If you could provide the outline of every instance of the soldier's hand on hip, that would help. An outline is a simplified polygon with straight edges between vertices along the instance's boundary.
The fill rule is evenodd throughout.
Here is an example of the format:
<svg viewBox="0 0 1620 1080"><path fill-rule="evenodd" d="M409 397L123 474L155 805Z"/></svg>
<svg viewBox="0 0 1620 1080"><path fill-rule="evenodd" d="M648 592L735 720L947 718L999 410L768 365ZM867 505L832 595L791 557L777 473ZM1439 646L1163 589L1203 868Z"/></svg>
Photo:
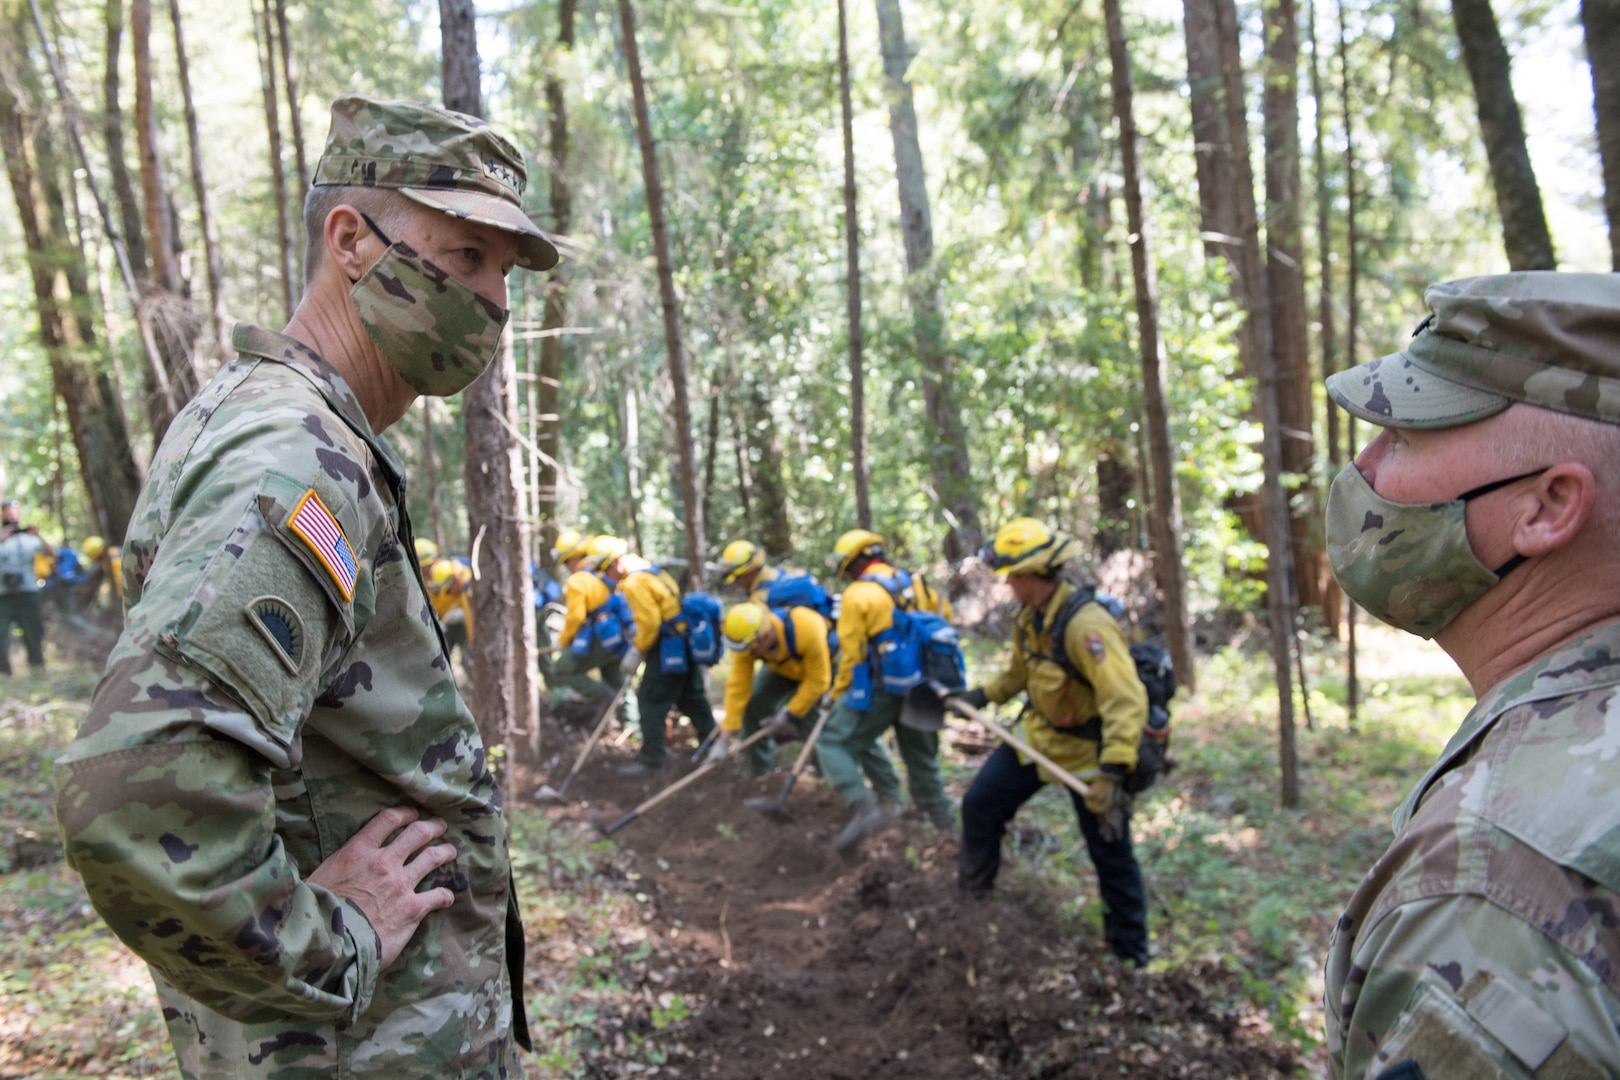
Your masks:
<svg viewBox="0 0 1620 1080"><path fill-rule="evenodd" d="M440 887L417 893L417 886L437 869L454 861L458 853L453 844L432 844L447 829L446 823L437 819L420 820L414 808L395 807L380 812L336 852L321 863L306 879L356 904L371 923L381 942L380 967L385 969L397 959L423 919L431 912L450 907L455 899L451 889Z"/></svg>

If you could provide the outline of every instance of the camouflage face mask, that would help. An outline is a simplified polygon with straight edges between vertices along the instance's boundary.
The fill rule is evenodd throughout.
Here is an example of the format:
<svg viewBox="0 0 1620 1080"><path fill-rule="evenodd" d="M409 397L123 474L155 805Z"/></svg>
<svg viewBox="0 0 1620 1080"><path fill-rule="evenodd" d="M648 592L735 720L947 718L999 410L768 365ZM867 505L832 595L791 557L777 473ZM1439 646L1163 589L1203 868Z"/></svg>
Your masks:
<svg viewBox="0 0 1620 1080"><path fill-rule="evenodd" d="M1526 558L1517 554L1493 571L1483 565L1474 554L1467 538L1465 519L1466 502L1547 470L1541 469L1481 485L1448 502L1415 504L1396 503L1378 495L1353 463L1339 473L1331 485L1326 514L1326 548L1335 578L1349 598L1384 622L1429 640Z"/></svg>
<svg viewBox="0 0 1620 1080"><path fill-rule="evenodd" d="M359 320L387 363L419 394L441 397L455 395L473 382L491 362L510 312L467 287L402 242L391 242L367 216L366 223L389 248L352 286L350 296Z"/></svg>

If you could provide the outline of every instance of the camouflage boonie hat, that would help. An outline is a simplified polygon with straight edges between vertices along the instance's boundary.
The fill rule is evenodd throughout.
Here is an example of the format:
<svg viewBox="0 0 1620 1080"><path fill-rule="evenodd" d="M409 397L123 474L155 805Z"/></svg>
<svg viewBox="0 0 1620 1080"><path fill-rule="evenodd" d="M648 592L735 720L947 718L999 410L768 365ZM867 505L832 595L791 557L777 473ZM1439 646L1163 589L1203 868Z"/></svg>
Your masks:
<svg viewBox="0 0 1620 1080"><path fill-rule="evenodd" d="M1431 286L1424 295L1432 314L1421 322L1404 350L1327 377L1330 397L1355 416L1381 426L1436 430L1488 418L1517 402L1620 425L1620 274L1526 271L1458 280Z"/></svg>
<svg viewBox="0 0 1620 1080"><path fill-rule="evenodd" d="M518 265L539 272L553 268L559 260L557 249L523 211L521 200L527 178L522 156L513 144L482 119L419 102L375 99L359 95L345 95L333 101L331 129L311 186L371 186L397 189L414 201L456 217L488 225L519 235Z"/></svg>

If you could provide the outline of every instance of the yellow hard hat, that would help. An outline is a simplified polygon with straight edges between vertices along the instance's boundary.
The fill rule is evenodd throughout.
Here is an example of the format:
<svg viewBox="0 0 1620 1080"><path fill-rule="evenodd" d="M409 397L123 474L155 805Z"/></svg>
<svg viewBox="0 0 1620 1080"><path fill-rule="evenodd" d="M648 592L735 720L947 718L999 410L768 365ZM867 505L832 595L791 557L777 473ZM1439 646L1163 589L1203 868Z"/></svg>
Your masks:
<svg viewBox="0 0 1620 1080"><path fill-rule="evenodd" d="M437 585L441 585L453 580L455 567L451 559L437 559L432 564L430 571L430 580Z"/></svg>
<svg viewBox="0 0 1620 1080"><path fill-rule="evenodd" d="M628 543L624 539L609 535L602 535L591 538L584 546L584 557L581 567L586 570L595 570L628 552Z"/></svg>
<svg viewBox="0 0 1620 1080"><path fill-rule="evenodd" d="M727 545L719 558L718 567L723 575L723 583L732 584L743 575L763 569L765 565L765 553L759 546L748 540L735 540Z"/></svg>
<svg viewBox="0 0 1620 1080"><path fill-rule="evenodd" d="M576 529L564 529L559 534L552 548L553 562L564 563L571 558L581 554L591 538L586 536Z"/></svg>
<svg viewBox="0 0 1620 1080"><path fill-rule="evenodd" d="M84 558L92 561L97 559L106 551L107 547L104 538L98 535L92 535L85 538L82 544L81 551Z"/></svg>
<svg viewBox="0 0 1620 1080"><path fill-rule="evenodd" d="M439 548L431 539L419 537L414 540L415 554L420 565L427 565L439 556Z"/></svg>
<svg viewBox="0 0 1620 1080"><path fill-rule="evenodd" d="M883 538L877 534L861 528L845 532L835 543L833 552L828 559L828 564L840 575L844 574L855 560L862 556L881 557L885 554Z"/></svg>
<svg viewBox="0 0 1620 1080"><path fill-rule="evenodd" d="M1038 520L1026 517L1010 521L998 530L992 542L983 546L978 555L998 574L1053 574L1078 554L1078 545L1072 536L1052 530Z"/></svg>
<svg viewBox="0 0 1620 1080"><path fill-rule="evenodd" d="M769 614L765 606L751 602L735 604L726 614L722 626L724 642L727 648L736 651L746 650L752 645Z"/></svg>

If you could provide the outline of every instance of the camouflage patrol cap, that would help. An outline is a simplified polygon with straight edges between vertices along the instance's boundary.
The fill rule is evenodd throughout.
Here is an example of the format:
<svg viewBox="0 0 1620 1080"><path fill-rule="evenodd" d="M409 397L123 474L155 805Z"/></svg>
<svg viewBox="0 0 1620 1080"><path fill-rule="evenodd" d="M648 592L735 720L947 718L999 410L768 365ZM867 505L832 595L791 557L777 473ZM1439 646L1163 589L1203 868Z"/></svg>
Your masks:
<svg viewBox="0 0 1620 1080"><path fill-rule="evenodd" d="M1434 429L1461 425L1489 417L1517 402L1620 425L1620 274L1526 271L1456 280L1431 286L1424 296L1431 311L1401 351L1327 377L1330 397L1355 416L1381 426Z"/></svg>
<svg viewBox="0 0 1620 1080"><path fill-rule="evenodd" d="M482 119L421 102L377 99L347 94L333 101L331 129L311 186L371 186L397 189L414 201L457 217L488 225L519 235L518 264L530 270L548 270L558 263L557 249L521 208L527 173L521 154L512 143Z"/></svg>

